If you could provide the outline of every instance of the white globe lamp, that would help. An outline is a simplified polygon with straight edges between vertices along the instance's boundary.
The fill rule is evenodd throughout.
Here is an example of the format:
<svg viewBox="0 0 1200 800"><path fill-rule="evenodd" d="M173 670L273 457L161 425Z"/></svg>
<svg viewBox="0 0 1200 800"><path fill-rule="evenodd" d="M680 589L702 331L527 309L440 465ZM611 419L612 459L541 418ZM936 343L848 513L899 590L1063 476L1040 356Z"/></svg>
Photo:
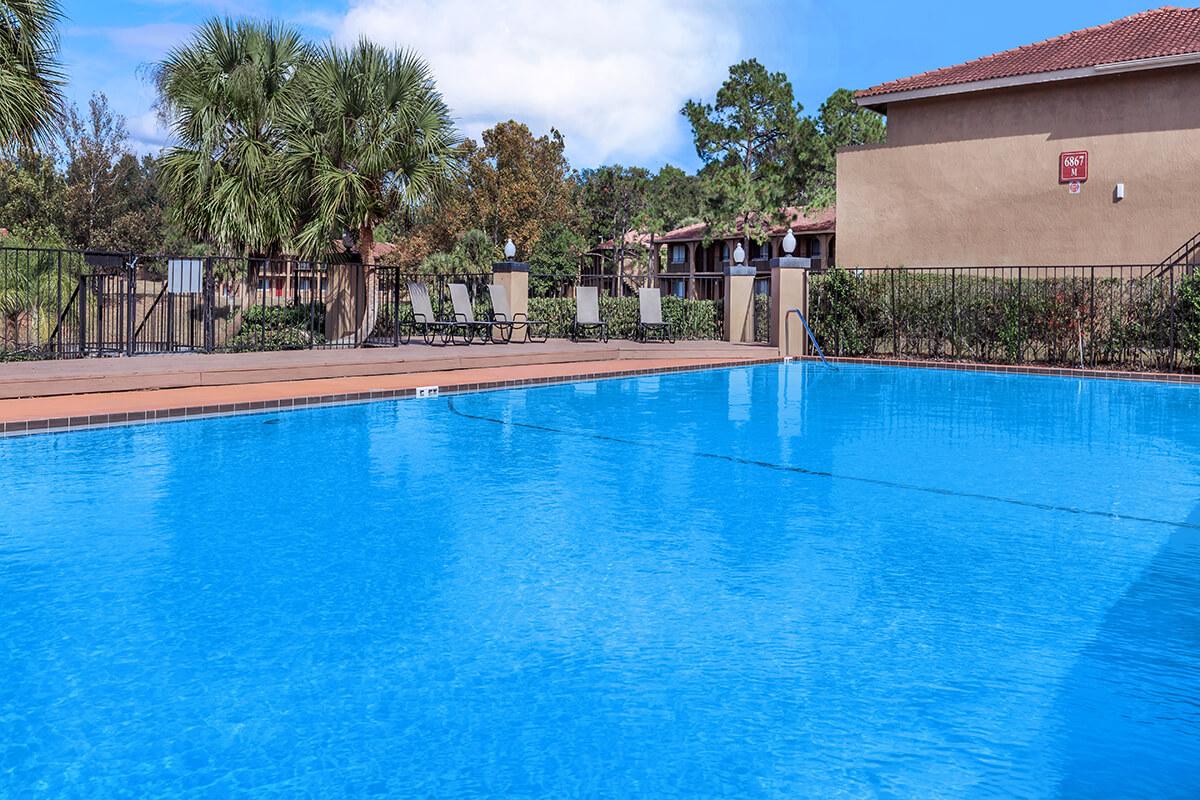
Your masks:
<svg viewBox="0 0 1200 800"><path fill-rule="evenodd" d="M784 253L788 256L792 256L796 246L796 239L789 224L788 229L782 241L782 246Z"/></svg>

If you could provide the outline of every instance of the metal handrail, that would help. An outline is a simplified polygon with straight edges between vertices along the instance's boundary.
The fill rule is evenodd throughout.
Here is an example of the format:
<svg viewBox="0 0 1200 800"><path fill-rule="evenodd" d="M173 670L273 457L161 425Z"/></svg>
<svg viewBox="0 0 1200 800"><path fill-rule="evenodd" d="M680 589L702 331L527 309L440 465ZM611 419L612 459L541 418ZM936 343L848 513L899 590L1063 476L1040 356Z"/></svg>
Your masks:
<svg viewBox="0 0 1200 800"><path fill-rule="evenodd" d="M809 339L823 364L828 367L833 368L833 365L828 362L823 351L818 342L802 311L798 308L791 308L785 315L785 319L792 314L795 314L800 320ZM785 334L786 332L786 320L785 322Z"/></svg>
<svg viewBox="0 0 1200 800"><path fill-rule="evenodd" d="M1193 263L1191 260L1200 249L1200 233L1198 233L1178 248L1158 265L1157 269L1152 273L1150 277L1160 277L1172 271L1174 267L1186 267Z"/></svg>

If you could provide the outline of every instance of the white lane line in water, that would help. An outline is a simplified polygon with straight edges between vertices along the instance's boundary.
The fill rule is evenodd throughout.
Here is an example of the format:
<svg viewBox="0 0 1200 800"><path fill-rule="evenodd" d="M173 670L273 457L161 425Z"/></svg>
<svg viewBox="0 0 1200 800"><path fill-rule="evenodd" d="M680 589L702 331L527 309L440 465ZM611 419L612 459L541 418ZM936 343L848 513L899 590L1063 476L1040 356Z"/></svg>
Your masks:
<svg viewBox="0 0 1200 800"><path fill-rule="evenodd" d="M1118 514L1114 512L1056 505L1012 498L850 475L846 475L736 456L672 448L659 441L647 442L601 434L563 429L532 423L511 421L462 411L455 406L453 398L447 398L447 406L451 413L461 417L508 427L516 427L543 432L616 443L646 449L659 450L668 449L677 454L808 476L861 483L896 489L952 497L958 497L1000 503L1046 511L1092 516L1117 521L1139 522L1200 531L1200 523L1172 521L1154 518Z"/></svg>

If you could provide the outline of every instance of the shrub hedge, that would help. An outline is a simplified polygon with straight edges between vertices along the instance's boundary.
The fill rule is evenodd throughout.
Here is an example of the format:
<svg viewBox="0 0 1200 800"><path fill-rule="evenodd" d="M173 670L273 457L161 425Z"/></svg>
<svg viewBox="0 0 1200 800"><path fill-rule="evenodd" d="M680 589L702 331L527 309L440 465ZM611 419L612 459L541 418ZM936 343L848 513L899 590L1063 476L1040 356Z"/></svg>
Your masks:
<svg viewBox="0 0 1200 800"><path fill-rule="evenodd" d="M718 301L681 299L673 296L664 296L662 300L663 320L673 326L676 339L717 339L723 336L723 309ZM600 297L600 317L608 323L608 330L610 338L634 338L639 317L638 297ZM576 308L574 298L546 298L530 297L529 302L529 317L548 322L551 337L562 338L569 336L571 325L575 318Z"/></svg>
<svg viewBox="0 0 1200 800"><path fill-rule="evenodd" d="M245 310L239 330L226 344L224 349L241 352L248 351L268 351L302 349L325 343L325 305L321 301L316 303L279 306L253 305Z"/></svg>
<svg viewBox="0 0 1200 800"><path fill-rule="evenodd" d="M927 272L899 270L864 270L860 274L836 268L813 276L810 286L810 318L816 335L828 353L839 355L884 355L933 359L958 358L997 363L1032 362L1075 365L1083 364L1158 369L1200 366L1200 275L1191 275L1176 283L1174 293L1168 276L1077 273L1051 277L974 272L966 270Z"/></svg>

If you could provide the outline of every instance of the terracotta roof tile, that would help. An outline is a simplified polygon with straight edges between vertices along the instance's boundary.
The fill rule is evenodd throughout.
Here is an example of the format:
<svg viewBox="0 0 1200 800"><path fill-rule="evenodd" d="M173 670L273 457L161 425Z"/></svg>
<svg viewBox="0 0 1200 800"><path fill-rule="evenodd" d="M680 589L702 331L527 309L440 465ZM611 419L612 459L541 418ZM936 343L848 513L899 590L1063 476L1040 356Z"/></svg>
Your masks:
<svg viewBox="0 0 1200 800"><path fill-rule="evenodd" d="M1200 8L1165 7L1136 14L1101 25L1072 32L1058 37L991 55L964 63L889 82L856 92L856 96L862 98L913 90L928 89L954 85L1168 56L1200 52Z"/></svg>

